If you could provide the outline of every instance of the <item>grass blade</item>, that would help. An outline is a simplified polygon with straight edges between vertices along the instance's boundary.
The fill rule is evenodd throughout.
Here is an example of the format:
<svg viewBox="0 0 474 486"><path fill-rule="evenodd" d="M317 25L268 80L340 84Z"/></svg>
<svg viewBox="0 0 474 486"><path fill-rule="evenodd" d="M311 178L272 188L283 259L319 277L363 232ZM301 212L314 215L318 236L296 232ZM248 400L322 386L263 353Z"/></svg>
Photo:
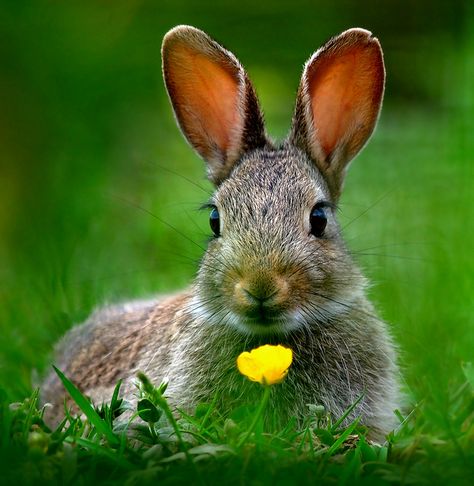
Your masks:
<svg viewBox="0 0 474 486"><path fill-rule="evenodd" d="M53 367L67 391L78 406L98 432L107 438L110 445L118 445L119 441L107 423L100 417L91 404L70 380L57 368L53 364Z"/></svg>
<svg viewBox="0 0 474 486"><path fill-rule="evenodd" d="M364 395L365 394L361 394L357 399L344 413L331 427L331 432L334 433L343 422L355 408L361 401L363 399Z"/></svg>
<svg viewBox="0 0 474 486"><path fill-rule="evenodd" d="M133 469L133 464L124 458L123 456L116 453L112 450L108 448L105 448L99 444L91 440L80 437L69 437L64 441L73 444L77 444L93 452L108 458L116 464L123 468L129 469Z"/></svg>
<svg viewBox="0 0 474 486"><path fill-rule="evenodd" d="M327 451L325 455L330 456L335 453L351 434L359 423L359 418L357 418L341 435L333 444Z"/></svg>

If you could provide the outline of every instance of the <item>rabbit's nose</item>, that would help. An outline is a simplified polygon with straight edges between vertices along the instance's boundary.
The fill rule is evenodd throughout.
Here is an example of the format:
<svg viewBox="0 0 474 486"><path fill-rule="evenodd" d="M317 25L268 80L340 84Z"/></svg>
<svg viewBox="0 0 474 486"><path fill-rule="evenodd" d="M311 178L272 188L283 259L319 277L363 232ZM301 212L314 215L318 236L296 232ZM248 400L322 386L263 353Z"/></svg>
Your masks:
<svg viewBox="0 0 474 486"><path fill-rule="evenodd" d="M269 303L278 292L278 290L272 285L259 283L255 282L241 281L236 283L234 290L234 296L241 305L247 307L263 307L264 305Z"/></svg>
<svg viewBox="0 0 474 486"><path fill-rule="evenodd" d="M286 280L282 278L272 278L263 280L242 280L236 283L234 289L234 297L237 304L245 313L260 312L268 313L277 312L280 306L287 300L289 291L289 286Z"/></svg>
<svg viewBox="0 0 474 486"><path fill-rule="evenodd" d="M260 288L250 290L242 287L243 292L244 292L247 299L250 303L255 304L262 306L264 305L264 303L272 299L278 292L278 290L274 290L273 292L269 291L266 289L261 290Z"/></svg>

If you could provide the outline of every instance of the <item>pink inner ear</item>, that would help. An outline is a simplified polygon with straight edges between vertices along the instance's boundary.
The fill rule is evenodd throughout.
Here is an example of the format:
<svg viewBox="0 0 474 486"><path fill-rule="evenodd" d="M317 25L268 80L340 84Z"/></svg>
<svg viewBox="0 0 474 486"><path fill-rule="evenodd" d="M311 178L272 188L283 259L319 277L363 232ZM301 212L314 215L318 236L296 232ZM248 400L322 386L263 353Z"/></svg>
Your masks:
<svg viewBox="0 0 474 486"><path fill-rule="evenodd" d="M360 45L346 46L330 53L322 53L309 68L307 75L308 89L311 101L313 120L317 131L316 136L327 161L338 146L344 146L345 156L351 158L360 150L371 133L377 117L383 89L383 80L384 76L383 63L378 45Z"/></svg>
<svg viewBox="0 0 474 486"><path fill-rule="evenodd" d="M217 58L211 57L186 45L175 45L169 50L168 65L168 80L170 91L178 118L187 136L204 158L208 159L218 157L223 161L232 144L232 138L242 127L242 118L240 114L238 105L239 93L239 82L237 68Z"/></svg>

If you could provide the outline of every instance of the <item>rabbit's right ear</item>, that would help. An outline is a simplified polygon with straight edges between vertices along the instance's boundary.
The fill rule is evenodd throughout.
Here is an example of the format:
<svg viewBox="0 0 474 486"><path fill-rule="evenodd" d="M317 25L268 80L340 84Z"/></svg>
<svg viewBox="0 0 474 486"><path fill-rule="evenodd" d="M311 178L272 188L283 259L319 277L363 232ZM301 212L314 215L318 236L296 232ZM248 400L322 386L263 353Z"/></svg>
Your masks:
<svg viewBox="0 0 474 486"><path fill-rule="evenodd" d="M235 56L209 37L206 33L189 26L177 26L167 33L162 44L163 73L166 86L177 120L186 138L208 164L208 177L216 186L222 182L245 151L265 146L266 141L263 119L254 90L245 71Z"/></svg>

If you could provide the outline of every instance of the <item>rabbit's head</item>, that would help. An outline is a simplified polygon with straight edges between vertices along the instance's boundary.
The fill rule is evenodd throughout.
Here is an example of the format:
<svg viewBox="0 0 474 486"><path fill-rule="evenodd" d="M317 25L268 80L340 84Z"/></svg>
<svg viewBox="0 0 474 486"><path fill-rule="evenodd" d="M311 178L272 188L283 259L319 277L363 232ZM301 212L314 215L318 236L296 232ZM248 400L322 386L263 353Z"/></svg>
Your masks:
<svg viewBox="0 0 474 486"><path fill-rule="evenodd" d="M205 317L209 323L229 325L248 333L286 333L298 328L329 324L335 315L348 313L363 289L364 281L345 248L334 214L348 163L361 150L375 127L383 95L385 74L382 53L378 40L364 29L351 29L332 39L312 55L305 65L297 96L294 118L288 139L279 145L273 144L266 135L263 119L254 90L245 71L235 56L199 30L189 26L180 26L171 30L164 39L162 52L165 83L179 124L187 139L207 163L208 177L217 187L209 204L211 227L215 235L203 259L196 284L196 294L192 302L193 312Z"/></svg>

